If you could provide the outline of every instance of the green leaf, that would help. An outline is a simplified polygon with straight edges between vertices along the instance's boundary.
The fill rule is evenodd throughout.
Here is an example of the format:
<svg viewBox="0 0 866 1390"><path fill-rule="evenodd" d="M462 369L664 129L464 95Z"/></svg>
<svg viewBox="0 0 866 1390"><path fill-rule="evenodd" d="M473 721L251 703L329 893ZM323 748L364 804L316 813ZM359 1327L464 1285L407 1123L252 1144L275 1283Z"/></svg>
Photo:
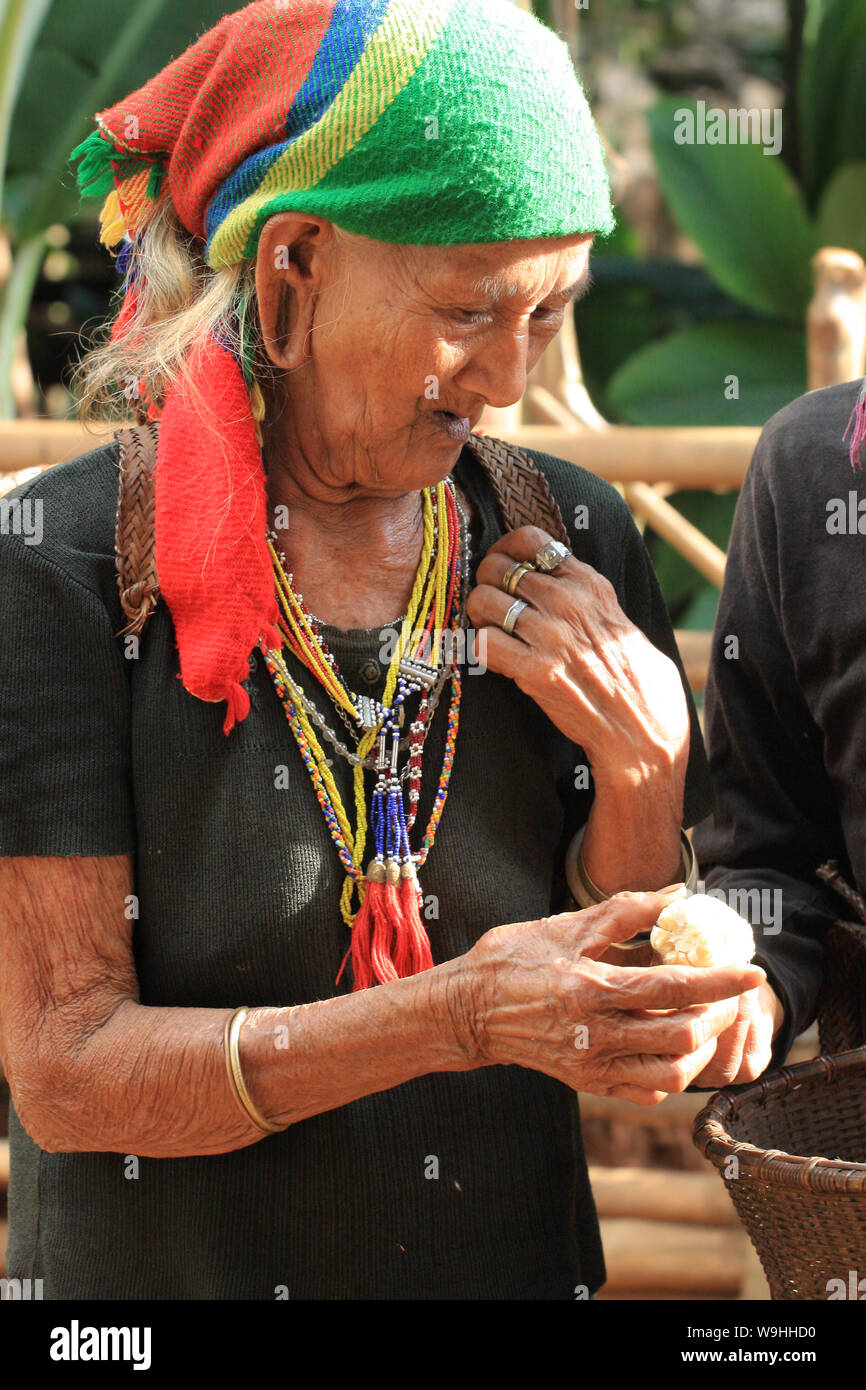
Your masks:
<svg viewBox="0 0 866 1390"><path fill-rule="evenodd" d="M800 73L799 98L805 185L809 206L815 209L824 187L842 163L866 159L866 111L864 107L864 85L866 81L866 0L828 0L814 41L807 45Z"/></svg>
<svg viewBox="0 0 866 1390"><path fill-rule="evenodd" d="M586 299L576 306L575 319L586 383L591 395L607 410L607 403L603 395L607 381L634 353L637 347L652 341L659 333L659 316L648 293L638 288L615 285L597 285Z"/></svg>
<svg viewBox="0 0 866 1390"><path fill-rule="evenodd" d="M595 239L592 249L592 259L616 257L636 260L640 253L639 240L634 227L618 212L618 220L614 229L607 237Z"/></svg>
<svg viewBox="0 0 866 1390"><path fill-rule="evenodd" d="M675 626L705 631L712 626L720 591L708 581L666 541L662 540L648 525L645 534L645 539L662 592ZM718 493L701 490L673 493L667 499L669 503L721 549L727 551L739 492Z"/></svg>
<svg viewBox="0 0 866 1390"><path fill-rule="evenodd" d="M14 231L25 238L56 221L67 219L79 205L74 175L67 162L70 152L93 128L95 114L138 88L225 14L225 0L198 0L194 7L170 5L167 0L137 0L132 6L113 6L108 24L104 0L55 0L27 70L13 118L8 167L16 190Z"/></svg>
<svg viewBox="0 0 866 1390"><path fill-rule="evenodd" d="M0 188L5 169L12 116L33 48L53 0L0 0Z"/></svg>
<svg viewBox="0 0 866 1390"><path fill-rule="evenodd" d="M821 199L817 220L819 240L822 246L837 246L856 251L866 259L866 161L841 166L826 187Z"/></svg>
<svg viewBox="0 0 866 1390"><path fill-rule="evenodd" d="M805 330L782 324L733 321L701 325L674 334L640 349L618 370L608 385L607 398L619 419L634 425L763 425L771 415L807 390L807 354ZM727 399L735 390L739 391L739 398Z"/></svg>
<svg viewBox="0 0 866 1390"><path fill-rule="evenodd" d="M704 632L713 630L718 609L720 594L719 590L706 581L696 591L677 622L679 628L693 631Z"/></svg>
<svg viewBox="0 0 866 1390"><path fill-rule="evenodd" d="M695 242L712 277L728 294L756 311L797 322L804 320L811 293L810 259L817 248L815 229L809 220L801 191L780 158L765 154L760 144L677 144L677 136L689 135L683 113L691 112L695 122L695 135L704 134L695 103L665 96L648 114L651 136L661 186L672 213L680 228Z"/></svg>

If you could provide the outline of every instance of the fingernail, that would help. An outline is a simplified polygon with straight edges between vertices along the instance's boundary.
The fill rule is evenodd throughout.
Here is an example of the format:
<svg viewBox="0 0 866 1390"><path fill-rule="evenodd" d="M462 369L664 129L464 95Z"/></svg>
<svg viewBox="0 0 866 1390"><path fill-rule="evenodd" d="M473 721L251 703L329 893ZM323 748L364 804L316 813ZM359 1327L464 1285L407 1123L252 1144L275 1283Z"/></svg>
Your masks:
<svg viewBox="0 0 866 1390"><path fill-rule="evenodd" d="M673 884L655 891L661 894L672 894L684 890L687 886L684 881L679 883Z"/></svg>

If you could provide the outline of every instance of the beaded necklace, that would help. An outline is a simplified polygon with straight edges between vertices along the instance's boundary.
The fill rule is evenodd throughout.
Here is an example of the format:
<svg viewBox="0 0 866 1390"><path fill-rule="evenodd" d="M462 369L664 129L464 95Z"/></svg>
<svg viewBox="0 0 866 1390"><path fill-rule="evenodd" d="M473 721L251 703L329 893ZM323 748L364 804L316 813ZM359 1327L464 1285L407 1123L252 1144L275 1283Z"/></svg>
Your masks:
<svg viewBox="0 0 866 1390"><path fill-rule="evenodd" d="M269 544L281 614L279 627L283 642L321 685L358 741L355 753L345 747L289 673L281 650L262 644L262 652L346 874L340 905L342 917L352 931L352 943L336 981L351 954L355 989L417 973L433 965L430 944L419 913L423 898L417 876L432 847L447 797L454 757L462 692L458 636L464 628L469 566L469 527L450 480L424 492L424 544L410 602L389 667L381 702L350 691L322 637L319 623L307 609L270 537ZM443 766L430 819L419 851L413 854L409 841L420 799L423 747L436 705L450 672L452 689ZM357 828L354 832L314 724L318 726L338 753L352 764ZM421 706L407 739L400 738L408 698L422 692ZM364 785L364 769L377 773L368 814ZM376 851L364 874L362 867L369 831ZM450 636L451 660L441 661L444 632ZM408 745L410 755L402 773L398 769L399 754ZM408 814L404 802L404 782L407 786ZM352 908L356 890L361 906Z"/></svg>

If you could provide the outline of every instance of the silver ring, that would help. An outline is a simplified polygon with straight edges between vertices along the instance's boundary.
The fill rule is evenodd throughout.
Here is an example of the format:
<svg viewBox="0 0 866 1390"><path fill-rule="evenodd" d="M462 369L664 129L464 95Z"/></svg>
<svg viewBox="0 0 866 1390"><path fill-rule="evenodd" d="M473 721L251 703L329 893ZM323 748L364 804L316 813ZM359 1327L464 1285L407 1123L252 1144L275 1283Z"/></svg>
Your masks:
<svg viewBox="0 0 866 1390"><path fill-rule="evenodd" d="M513 635L517 622L523 611L529 607L527 603L518 599L509 609L501 626L503 631L508 635Z"/></svg>
<svg viewBox="0 0 866 1390"><path fill-rule="evenodd" d="M572 553L563 543L552 540L540 549L534 558L533 564L539 572L550 574L562 564L564 560L570 557Z"/></svg>

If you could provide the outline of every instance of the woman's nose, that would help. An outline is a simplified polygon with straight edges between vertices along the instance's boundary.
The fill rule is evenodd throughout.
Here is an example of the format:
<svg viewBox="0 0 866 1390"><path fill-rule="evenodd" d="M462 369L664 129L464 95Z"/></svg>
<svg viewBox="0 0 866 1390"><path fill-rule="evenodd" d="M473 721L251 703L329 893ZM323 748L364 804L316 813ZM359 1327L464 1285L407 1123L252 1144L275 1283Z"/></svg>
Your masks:
<svg viewBox="0 0 866 1390"><path fill-rule="evenodd" d="M504 408L520 401L526 388L528 370L529 337L527 332L504 329L484 336L484 341L476 347L457 378L461 387L482 399L492 408Z"/></svg>

